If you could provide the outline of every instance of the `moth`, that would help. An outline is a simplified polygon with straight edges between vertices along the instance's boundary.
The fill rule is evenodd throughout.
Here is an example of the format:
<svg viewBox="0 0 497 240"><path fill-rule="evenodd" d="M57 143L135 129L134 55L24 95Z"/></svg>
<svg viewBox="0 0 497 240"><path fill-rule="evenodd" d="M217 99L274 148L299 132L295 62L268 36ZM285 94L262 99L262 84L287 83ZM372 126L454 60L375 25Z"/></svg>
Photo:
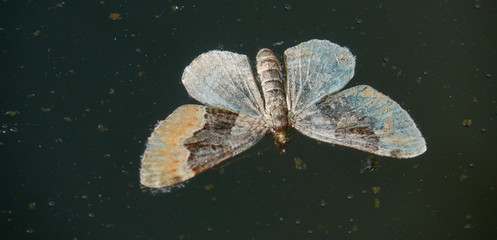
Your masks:
<svg viewBox="0 0 497 240"><path fill-rule="evenodd" d="M349 147L379 155L397 158L410 158L418 156L426 151L425 139L408 113L389 97L366 85L360 85L340 91L354 75L355 58L348 48L340 46L327 40L311 40L287 49L284 53L284 60L286 71L286 82L278 57L269 49L261 49L256 56L256 77L252 71L248 56L227 51L215 50L204 53L196 58L186 67L182 76L182 82L190 96L205 105L182 105L164 120L157 124L147 142L146 149L141 159L140 180L142 185L151 188L161 188L182 182L225 160L246 150L255 144L269 131L274 134L276 145L282 148L288 143L287 131L292 127L303 134L316 140Z"/></svg>

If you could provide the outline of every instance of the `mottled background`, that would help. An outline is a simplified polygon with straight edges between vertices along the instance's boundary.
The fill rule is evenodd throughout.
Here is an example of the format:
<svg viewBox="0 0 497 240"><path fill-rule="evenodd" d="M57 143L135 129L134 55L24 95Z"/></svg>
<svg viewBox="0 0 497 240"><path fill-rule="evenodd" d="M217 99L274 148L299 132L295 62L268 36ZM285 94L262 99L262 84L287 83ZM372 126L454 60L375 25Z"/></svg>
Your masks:
<svg viewBox="0 0 497 240"><path fill-rule="evenodd" d="M489 0L364 1L215 1L211 0L195 1L58 1L2 0L0 4L0 114L0 235L2 239L497 239L497 85L497 2ZM140 188L138 171L146 140L157 121L163 119L179 105L196 102L188 96L180 81L183 69L200 53L218 48L246 54L252 59L261 47L272 47L281 59L284 49L313 38L327 39L350 48L357 58L356 75L348 86L367 84L390 96L408 110L426 138L429 151L414 159L404 160L376 157L380 164L376 172L361 171L370 154L314 141L295 132L286 155L280 155L271 138L267 138L220 169L208 171L169 193L151 193Z"/></svg>

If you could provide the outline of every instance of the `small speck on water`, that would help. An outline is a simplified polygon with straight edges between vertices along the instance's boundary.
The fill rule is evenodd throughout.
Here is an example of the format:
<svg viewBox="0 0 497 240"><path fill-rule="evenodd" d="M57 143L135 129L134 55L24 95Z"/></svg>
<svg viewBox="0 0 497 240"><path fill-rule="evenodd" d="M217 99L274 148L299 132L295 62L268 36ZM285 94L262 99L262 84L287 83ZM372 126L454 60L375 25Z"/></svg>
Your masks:
<svg viewBox="0 0 497 240"><path fill-rule="evenodd" d="M347 194L346 198L348 199L346 200L353 200L354 197L353 194Z"/></svg>

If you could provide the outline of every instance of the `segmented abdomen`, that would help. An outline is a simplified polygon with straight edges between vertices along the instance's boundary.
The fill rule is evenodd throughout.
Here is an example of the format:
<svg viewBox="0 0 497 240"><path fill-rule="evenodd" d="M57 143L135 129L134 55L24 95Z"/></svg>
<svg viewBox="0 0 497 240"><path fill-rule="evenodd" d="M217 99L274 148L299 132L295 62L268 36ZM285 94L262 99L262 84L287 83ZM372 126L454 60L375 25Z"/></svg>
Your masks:
<svg viewBox="0 0 497 240"><path fill-rule="evenodd" d="M287 115L288 113L285 97L281 65L273 52L269 49L261 49L257 55L257 71L259 79L261 83L265 104L266 113L270 116L272 131L276 133L288 130L289 126Z"/></svg>

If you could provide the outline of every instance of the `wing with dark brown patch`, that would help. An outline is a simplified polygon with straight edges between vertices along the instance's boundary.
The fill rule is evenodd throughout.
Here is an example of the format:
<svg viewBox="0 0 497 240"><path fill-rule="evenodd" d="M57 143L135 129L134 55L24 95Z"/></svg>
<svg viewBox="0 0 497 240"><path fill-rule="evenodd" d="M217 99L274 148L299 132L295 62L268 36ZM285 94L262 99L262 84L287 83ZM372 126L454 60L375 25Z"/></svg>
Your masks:
<svg viewBox="0 0 497 240"><path fill-rule="evenodd" d="M262 120L254 118L242 113L237 113L225 110L198 105L183 105L177 109L163 121L159 122L148 141L142 160L140 175L141 184L148 187L157 188L169 186L186 180L226 159L242 152L252 146L262 138L268 129Z"/></svg>
<svg viewBox="0 0 497 240"><path fill-rule="evenodd" d="M297 130L310 137L322 141L346 146L380 155L398 158L409 158L417 156L427 151L425 141L409 114L394 101L385 95L368 86L363 85L350 88L341 92L326 96L315 104L305 109L291 119L293 125Z"/></svg>

